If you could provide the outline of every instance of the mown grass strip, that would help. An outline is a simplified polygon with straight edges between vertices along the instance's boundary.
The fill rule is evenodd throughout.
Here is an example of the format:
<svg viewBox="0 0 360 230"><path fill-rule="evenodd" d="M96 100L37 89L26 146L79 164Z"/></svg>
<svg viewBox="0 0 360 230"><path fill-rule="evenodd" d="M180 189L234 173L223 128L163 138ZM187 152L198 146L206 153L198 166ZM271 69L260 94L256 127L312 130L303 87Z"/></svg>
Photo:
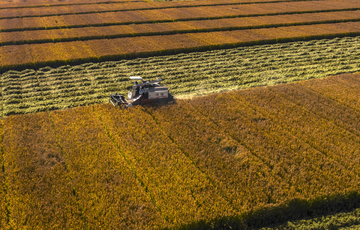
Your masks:
<svg viewBox="0 0 360 230"><path fill-rule="evenodd" d="M297 2L297 0L296 1L290 0L286 0L280 1L282 0L272 1L274 0L270 1L253 2L247 3L238 2L222 3L215 3L207 4L209 3L202 4L198 4L180 5L179 7L178 3L175 7L173 3L168 4L170 5L169 6L161 7L155 7L153 3L150 7L136 8L117 9L113 10L101 10L92 11L76 12L72 12L57 14L52 14L30 15L8 16L6 16L0 17L0 19L9 19L20 18L33 17L37 17L41 16L42 17L55 16L70 15L77 14L75 15L82 14L104 13L113 12L129 11L148 10L153 10L170 9L199 7L214 6L222 6L243 5L259 4L274 3L293 2ZM301 0L301 2L308 2L317 1L319 0ZM160 3L155 4L155 5L159 5ZM17 10L15 14L18 14ZM7 14L11 14L8 11Z"/></svg>
<svg viewBox="0 0 360 230"><path fill-rule="evenodd" d="M2 90L3 115L30 113L49 110L62 109L98 103L107 103L110 92L118 92L126 95L128 86L133 84L128 77L132 75L140 75L149 80L160 77L165 79L164 83L177 98L186 98L218 92L267 85L271 85L314 78L320 78L346 72L355 72L360 71L360 49L358 49L359 37L345 37L340 38L249 46L229 49L222 49L203 52L195 52L172 55L94 63L88 63L74 66L66 65L57 68L47 67L34 70L9 71L0 75ZM80 41L76 43L75 51L85 52L85 48Z"/></svg>

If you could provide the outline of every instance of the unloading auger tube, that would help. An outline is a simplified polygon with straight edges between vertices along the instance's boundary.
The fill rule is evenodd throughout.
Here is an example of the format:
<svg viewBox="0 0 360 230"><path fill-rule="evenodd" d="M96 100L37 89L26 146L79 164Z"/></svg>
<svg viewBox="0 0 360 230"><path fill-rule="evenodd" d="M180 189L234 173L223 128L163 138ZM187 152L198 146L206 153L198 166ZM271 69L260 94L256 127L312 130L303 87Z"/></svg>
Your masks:
<svg viewBox="0 0 360 230"><path fill-rule="evenodd" d="M129 92L126 100L124 96L117 93L113 94L110 94L110 101L114 106L118 106L121 108L127 108L136 105L142 105L154 103L165 104L169 103L174 101L174 97L170 94L168 88L165 86L161 86L160 83L162 81L161 77L153 81L145 81L139 76L130 76L130 80L135 80L135 85L128 87ZM137 81L142 80L142 82L140 85Z"/></svg>

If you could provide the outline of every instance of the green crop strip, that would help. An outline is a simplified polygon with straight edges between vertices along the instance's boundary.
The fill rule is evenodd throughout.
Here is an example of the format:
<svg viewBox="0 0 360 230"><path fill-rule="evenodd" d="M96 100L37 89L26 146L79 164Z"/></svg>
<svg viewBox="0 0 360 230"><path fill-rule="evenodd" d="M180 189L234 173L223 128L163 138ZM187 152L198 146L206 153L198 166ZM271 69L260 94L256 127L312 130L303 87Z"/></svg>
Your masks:
<svg viewBox="0 0 360 230"><path fill-rule="evenodd" d="M126 88L134 83L129 80L130 75L139 75L148 80L160 77L164 79L164 83L177 98L186 98L218 92L225 91L304 80L312 78L320 78L330 75L360 71L360 37L346 37L342 38L327 39L252 46L201 52L186 53L174 55L95 63L89 63L73 66L67 65L56 68L46 67L37 70L29 69L21 71L10 70L0 75L2 94L2 113L4 117L13 114L22 114L59 109L65 109L80 106L108 102L110 93L116 92L127 94Z"/></svg>

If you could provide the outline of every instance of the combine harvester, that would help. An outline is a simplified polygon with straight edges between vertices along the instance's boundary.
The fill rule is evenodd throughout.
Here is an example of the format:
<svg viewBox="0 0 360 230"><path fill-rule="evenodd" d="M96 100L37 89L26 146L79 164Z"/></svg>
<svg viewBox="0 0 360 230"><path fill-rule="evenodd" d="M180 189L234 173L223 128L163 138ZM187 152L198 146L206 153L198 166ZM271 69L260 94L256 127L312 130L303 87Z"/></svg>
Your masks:
<svg viewBox="0 0 360 230"><path fill-rule="evenodd" d="M121 108L126 108L131 107L135 105L142 105L155 103L158 104L166 104L174 101L174 97L170 94L168 88L165 86L160 86L161 78L153 81L143 81L142 77L136 76L130 76L130 80L135 80L135 85L128 88L129 90L127 101L124 96L117 93L113 94L110 94L110 101L114 106L118 106ZM137 80L141 80L143 82L140 84L138 84Z"/></svg>

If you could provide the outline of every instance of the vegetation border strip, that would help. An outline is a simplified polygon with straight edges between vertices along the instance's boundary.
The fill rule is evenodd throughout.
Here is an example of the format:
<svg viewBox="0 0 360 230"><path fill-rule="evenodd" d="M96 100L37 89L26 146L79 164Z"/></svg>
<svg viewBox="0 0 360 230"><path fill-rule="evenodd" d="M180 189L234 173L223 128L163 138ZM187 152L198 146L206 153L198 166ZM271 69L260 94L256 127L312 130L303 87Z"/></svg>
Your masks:
<svg viewBox="0 0 360 230"><path fill-rule="evenodd" d="M13 65L3 66L0 67L0 74L1 74L9 70L16 70L21 71L27 69L39 69L46 66L57 67L64 65L73 65L82 64L87 62L91 62L96 63L106 61L116 61L120 59L131 59L148 57L157 56L172 55L187 52L199 52L213 50L241 47L256 45L260 45L291 42L300 41L304 41L324 39L328 39L346 37L351 37L360 36L360 31L356 32L340 33L318 35L286 38L282 38L262 40L258 40L246 42L241 42L237 43L202 46L190 48L185 48L162 50L163 51L144 52L127 54L123 54L104 56L98 58L96 57L89 57L77 59L67 60L57 60L39 63L29 63L17 65Z"/></svg>
<svg viewBox="0 0 360 230"><path fill-rule="evenodd" d="M253 17L272 16L290 15L305 14L327 13L336 12L341 12L356 11L360 10L360 8L348 8L344 9L323 10L315 11L306 11L288 12L276 13L260 14L238 15L223 16L215 17L203 17L195 18L173 19L159 20L143 21L125 22L113 23L89 24L77 25L58 27L55 26L51 27L40 27L24 28L18 29L20 28L10 29L0 29L0 33L3 32L19 32L26 31L41 30L64 29L82 28L93 27L103 27L121 25L145 24L163 23L178 22L196 21L211 20L225 19L238 18L249 18ZM328 20L329 22L333 21L335 22L340 20ZM231 28L241 28L239 27L228 27ZM293 23L289 23L290 26ZM283 25L282 23L277 25ZM248 28L252 28L250 25ZM326 22L328 21L323 21Z"/></svg>
<svg viewBox="0 0 360 230"><path fill-rule="evenodd" d="M253 29L270 28L287 27L308 25L329 24L337 23L354 22L359 22L360 18L356 19L333 20L323 21L306 22L296 23L269 24L254 26L227 27L215 28L204 29L184 30L176 30L160 32L152 32L138 33L132 34L134 33L111 35L103 35L91 36L77 37L61 38L51 39L29 40L1 42L0 41L0 46L18 45L23 44L39 44L59 42L84 41L100 39L111 39L129 37L149 36L166 35L193 33L216 32L220 31L243 30Z"/></svg>
<svg viewBox="0 0 360 230"><path fill-rule="evenodd" d="M242 5L246 5L243 3L225 3L223 4L213 4L193 5L184 6L164 7L153 7L147 8L127 9L110 10L98 11L78 12L73 12L58 14L54 14L34 15L17 16L9 17L0 17L0 19L8 19L21 18L42 17L56 16L71 15L92 14L98 13L119 12L130 11L151 10L171 9L176 8L174 9L185 8L203 7L210 6L221 6ZM252 4L262 4L273 3L294 2L306 2L321 1L319 0L308 0L294 1L288 0L286 1L275 1L271 2L251 3Z"/></svg>

